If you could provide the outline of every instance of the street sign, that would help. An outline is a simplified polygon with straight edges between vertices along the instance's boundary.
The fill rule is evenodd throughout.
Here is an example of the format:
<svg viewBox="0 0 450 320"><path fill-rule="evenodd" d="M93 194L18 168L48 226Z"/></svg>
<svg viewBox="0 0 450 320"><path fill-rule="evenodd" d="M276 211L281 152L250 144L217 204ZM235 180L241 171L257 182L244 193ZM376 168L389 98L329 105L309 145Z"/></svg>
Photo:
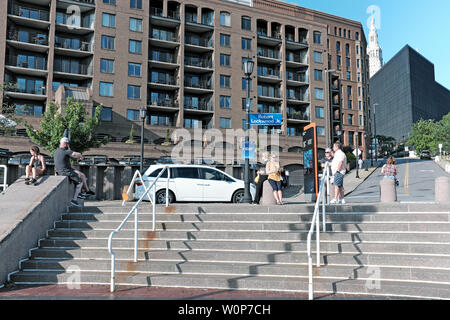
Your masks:
<svg viewBox="0 0 450 320"><path fill-rule="evenodd" d="M303 139L304 155L303 159L304 167L304 188L305 200L310 199L314 201L317 197L318 189L318 179L317 156L317 141L316 124L312 123L304 128L303 135ZM315 197L314 199L313 194Z"/></svg>
<svg viewBox="0 0 450 320"><path fill-rule="evenodd" d="M281 126L282 124L282 114L267 114L269 113L263 114L264 113L260 114L250 114L250 125L256 125L265 126L269 125L274 126Z"/></svg>
<svg viewBox="0 0 450 320"><path fill-rule="evenodd" d="M252 141L248 142L244 141L242 143L242 149L241 158L244 159L255 159L255 157L256 143Z"/></svg>

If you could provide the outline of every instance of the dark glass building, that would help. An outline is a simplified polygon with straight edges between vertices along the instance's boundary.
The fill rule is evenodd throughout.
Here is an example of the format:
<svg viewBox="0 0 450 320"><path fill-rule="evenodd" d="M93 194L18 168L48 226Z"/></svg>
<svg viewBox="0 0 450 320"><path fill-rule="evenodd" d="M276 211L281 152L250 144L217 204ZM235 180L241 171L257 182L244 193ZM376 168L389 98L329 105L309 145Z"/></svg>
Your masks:
<svg viewBox="0 0 450 320"><path fill-rule="evenodd" d="M416 51L407 45L398 53L378 72L370 79L371 97L371 105L375 106L377 135L391 136L397 139L408 138L413 124L421 119L431 119L439 121L446 114L450 111L450 91L435 81L434 64L426 59Z"/></svg>

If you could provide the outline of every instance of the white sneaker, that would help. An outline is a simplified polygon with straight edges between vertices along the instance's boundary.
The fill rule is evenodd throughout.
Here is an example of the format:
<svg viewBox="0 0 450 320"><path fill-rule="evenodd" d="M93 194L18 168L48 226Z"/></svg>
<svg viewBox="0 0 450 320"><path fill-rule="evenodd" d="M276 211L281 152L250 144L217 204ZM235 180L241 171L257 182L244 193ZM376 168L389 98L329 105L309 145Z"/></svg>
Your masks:
<svg viewBox="0 0 450 320"><path fill-rule="evenodd" d="M346 204L346 201L343 199L341 199L340 203L342 204Z"/></svg>
<svg viewBox="0 0 450 320"><path fill-rule="evenodd" d="M332 199L330 202L330 204L336 204L339 202L335 199Z"/></svg>

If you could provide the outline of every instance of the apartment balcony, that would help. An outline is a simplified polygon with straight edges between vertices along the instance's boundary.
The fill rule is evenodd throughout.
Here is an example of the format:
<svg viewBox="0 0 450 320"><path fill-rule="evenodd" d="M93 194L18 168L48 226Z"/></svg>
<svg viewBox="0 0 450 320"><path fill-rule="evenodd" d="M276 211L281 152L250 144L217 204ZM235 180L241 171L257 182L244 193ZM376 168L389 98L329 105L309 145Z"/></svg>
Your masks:
<svg viewBox="0 0 450 320"><path fill-rule="evenodd" d="M308 77L307 75L302 73L298 73L298 74L287 75L287 84L290 86L294 87L307 86L309 85L308 81Z"/></svg>
<svg viewBox="0 0 450 320"><path fill-rule="evenodd" d="M59 10L56 14L56 31L65 33L69 33L79 35L87 35L94 32L94 21L87 19L81 14L82 16L74 19L71 15L69 15L64 12L59 12Z"/></svg>
<svg viewBox="0 0 450 320"><path fill-rule="evenodd" d="M258 72L257 77L258 75L258 81L262 82L269 83L273 84L281 82L282 80L279 73L270 73Z"/></svg>
<svg viewBox="0 0 450 320"><path fill-rule="evenodd" d="M180 23L180 16L179 12L175 11L168 10L167 15L163 15L163 11L161 8L151 7L150 8L150 18L151 16L150 23L153 25L161 26L166 27L177 27Z"/></svg>
<svg viewBox="0 0 450 320"><path fill-rule="evenodd" d="M179 111L179 105L177 100L168 98L169 99L155 99L151 101L148 102L148 106L147 107L152 109L153 110L165 111L174 112Z"/></svg>
<svg viewBox="0 0 450 320"><path fill-rule="evenodd" d="M46 101L47 97L45 87L40 88L36 88L32 87L30 88L23 89L19 88L11 88L7 89L4 93L8 96L14 99L19 99L37 101Z"/></svg>
<svg viewBox="0 0 450 320"><path fill-rule="evenodd" d="M279 32L273 32L272 35L269 35L266 30L262 28L258 28L257 31L258 38L257 39L258 44L261 44L269 46L276 46L281 45L282 41L281 33Z"/></svg>
<svg viewBox="0 0 450 320"><path fill-rule="evenodd" d="M80 6L81 10L81 12L83 12L95 9L96 7L95 0L58 0L58 8L63 7L68 7L72 5L75 5Z"/></svg>
<svg viewBox="0 0 450 320"><path fill-rule="evenodd" d="M81 57L79 58L87 57L93 55L93 46L90 42L80 41L75 42L70 39L58 39L58 36L55 42L55 53L59 55L74 57Z"/></svg>
<svg viewBox="0 0 450 320"><path fill-rule="evenodd" d="M202 73L206 73L213 72L212 60L210 59L200 59L195 57L191 57L185 56L184 61L185 67L185 71L187 72Z"/></svg>
<svg viewBox="0 0 450 320"><path fill-rule="evenodd" d="M199 53L209 52L214 50L213 43L213 39L203 38L186 35L185 36L185 50L187 51Z"/></svg>
<svg viewBox="0 0 450 320"><path fill-rule="evenodd" d="M8 17L17 24L28 27L33 28L48 30L50 25L49 16L49 11L45 10L38 9L16 4L12 4L9 8L8 13Z"/></svg>
<svg viewBox="0 0 450 320"><path fill-rule="evenodd" d="M303 67L308 66L308 60L306 55L297 55L287 54L286 57L286 66L289 67L295 68L296 67Z"/></svg>
<svg viewBox="0 0 450 320"><path fill-rule="evenodd" d="M187 93L201 94L208 93L212 93L213 91L212 86L209 82L205 81L189 81L185 80L184 83L184 92Z"/></svg>
<svg viewBox="0 0 450 320"><path fill-rule="evenodd" d="M10 55L6 57L6 64L5 69L6 69L17 74L28 75L33 76L44 77L48 75L47 62L44 57L22 56L16 56Z"/></svg>
<svg viewBox="0 0 450 320"><path fill-rule="evenodd" d="M149 63L151 67L160 69L169 70L173 71L179 67L179 65L177 61L177 57L175 55L163 52L159 52L155 51L149 54Z"/></svg>
<svg viewBox="0 0 450 320"><path fill-rule="evenodd" d="M148 83L149 87L153 89L166 90L177 90L179 87L176 77L170 76L168 77L151 77L148 79Z"/></svg>
<svg viewBox="0 0 450 320"><path fill-rule="evenodd" d="M150 45L168 49L172 49L176 48L180 45L179 38L176 33L168 32L160 30L153 30L150 34Z"/></svg>
<svg viewBox="0 0 450 320"><path fill-rule="evenodd" d="M258 89L258 102L268 102L277 103L283 101L279 92L269 92L265 90L262 90Z"/></svg>
<svg viewBox="0 0 450 320"><path fill-rule="evenodd" d="M286 98L289 104L309 104L309 94L305 93L289 93L288 91Z"/></svg>
<svg viewBox="0 0 450 320"><path fill-rule="evenodd" d="M279 64L281 61L280 55L279 51L272 50L268 50L263 48L258 48L257 51L257 57L258 63L273 64Z"/></svg>
<svg viewBox="0 0 450 320"><path fill-rule="evenodd" d="M209 103L205 101L202 101L198 103L192 103L192 101L184 101L184 109L186 113L196 114L213 113L213 108L212 103Z"/></svg>
<svg viewBox="0 0 450 320"><path fill-rule="evenodd" d="M295 41L294 37L291 35L287 36L286 35L285 41L286 39L286 48L291 50L295 50L299 49L308 48L308 43L306 38L301 38L300 41Z"/></svg>
<svg viewBox="0 0 450 320"><path fill-rule="evenodd" d="M84 64L76 64L74 65L68 66L64 65L58 66L55 65L54 71L54 75L63 77L67 79L76 80L85 80L93 78L92 74L91 69L88 65Z"/></svg>
<svg viewBox="0 0 450 320"><path fill-rule="evenodd" d="M203 19L202 17L202 23L198 23L198 22L194 20L197 16L187 15L186 14L185 27L186 31L195 32L199 33L204 32L213 31L214 29L214 25L212 19Z"/></svg>
<svg viewBox="0 0 450 320"><path fill-rule="evenodd" d="M287 117L288 121L295 123L298 122L310 122L311 120L309 112L295 111L289 111L291 112L287 112Z"/></svg>

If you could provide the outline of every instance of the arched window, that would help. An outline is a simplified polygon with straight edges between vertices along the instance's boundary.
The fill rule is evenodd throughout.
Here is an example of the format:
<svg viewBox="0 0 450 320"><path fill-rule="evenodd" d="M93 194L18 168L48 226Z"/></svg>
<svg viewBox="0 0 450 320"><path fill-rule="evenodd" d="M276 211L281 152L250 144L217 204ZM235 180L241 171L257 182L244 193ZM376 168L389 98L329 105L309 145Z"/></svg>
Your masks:
<svg viewBox="0 0 450 320"><path fill-rule="evenodd" d="M226 12L221 12L220 15L220 25L225 26L231 26L231 17L230 13Z"/></svg>

